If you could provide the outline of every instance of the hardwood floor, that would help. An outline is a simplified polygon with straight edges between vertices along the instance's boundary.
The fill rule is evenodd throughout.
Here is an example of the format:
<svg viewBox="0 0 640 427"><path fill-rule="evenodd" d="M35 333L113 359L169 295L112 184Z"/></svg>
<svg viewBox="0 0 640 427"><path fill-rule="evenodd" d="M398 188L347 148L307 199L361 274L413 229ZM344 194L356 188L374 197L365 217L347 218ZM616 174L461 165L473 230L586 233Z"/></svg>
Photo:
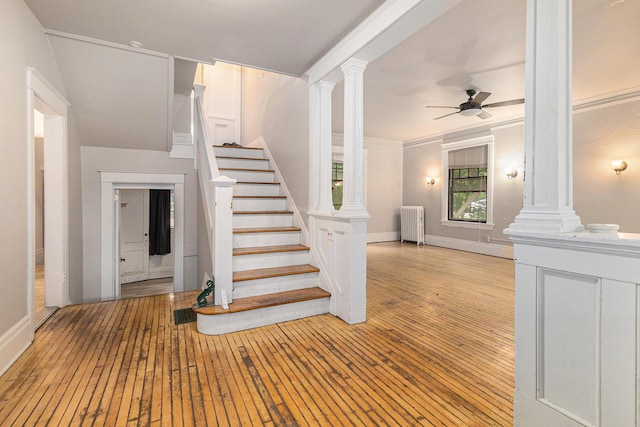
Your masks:
<svg viewBox="0 0 640 427"><path fill-rule="evenodd" d="M174 288L173 277L168 278L152 279L138 282L134 282L121 285L121 299L131 298L135 298L151 296L162 294L168 294L173 292Z"/></svg>
<svg viewBox="0 0 640 427"><path fill-rule="evenodd" d="M368 321L358 325L349 325L329 314L216 337L197 334L195 322L174 326L172 310L194 304L197 292L182 293L66 307L55 313L36 333L35 342L0 379L0 425L173 425L180 426L225 425L314 426L373 425L512 426L514 377L514 296L513 261L415 244L385 243L368 246Z"/></svg>

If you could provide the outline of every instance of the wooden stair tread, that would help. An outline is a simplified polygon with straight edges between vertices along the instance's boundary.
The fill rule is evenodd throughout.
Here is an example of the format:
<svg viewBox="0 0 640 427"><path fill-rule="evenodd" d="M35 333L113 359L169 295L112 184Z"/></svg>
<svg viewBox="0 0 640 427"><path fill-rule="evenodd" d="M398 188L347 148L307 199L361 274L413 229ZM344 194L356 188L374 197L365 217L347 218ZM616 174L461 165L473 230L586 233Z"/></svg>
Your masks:
<svg viewBox="0 0 640 427"><path fill-rule="evenodd" d="M256 147L235 146L214 145L213 145L213 147L224 148L240 149L255 150L262 150L262 148Z"/></svg>
<svg viewBox="0 0 640 427"><path fill-rule="evenodd" d="M278 182L268 182L242 181L238 181L237 180L236 185L240 184L253 185L259 184L257 185L280 185L280 183Z"/></svg>
<svg viewBox="0 0 640 427"><path fill-rule="evenodd" d="M229 171L237 171L254 172L258 172L271 173L275 172L274 170L260 169L237 168L219 168L220 171L224 170Z"/></svg>
<svg viewBox="0 0 640 427"><path fill-rule="evenodd" d="M238 196L234 195L233 198L236 199L284 199L288 198L285 196L272 196L252 195L244 195Z"/></svg>
<svg viewBox="0 0 640 427"><path fill-rule="evenodd" d="M234 216L235 215L251 215L255 214L266 215L284 215L293 214L293 212L292 211L282 210L277 210L275 211L233 211Z"/></svg>
<svg viewBox="0 0 640 427"><path fill-rule="evenodd" d="M221 156L217 155L216 158L221 159L230 159L241 160L260 161L269 161L269 159L259 158L249 158L245 157L229 156Z"/></svg>
<svg viewBox="0 0 640 427"><path fill-rule="evenodd" d="M313 288L301 289L296 290L276 293L236 299L229 305L229 309L225 310L218 306L194 307L193 309L196 313L206 315L216 315L241 312L251 310L270 307L292 303L307 301L317 299L331 297L329 293L317 287Z"/></svg>
<svg viewBox="0 0 640 427"><path fill-rule="evenodd" d="M293 275L319 272L319 269L309 264L304 264L300 265L296 265L281 267L264 268L258 269L241 271L233 273L233 282L237 282L244 281Z"/></svg>
<svg viewBox="0 0 640 427"><path fill-rule="evenodd" d="M258 254L277 253L286 252L307 251L310 249L304 245L296 244L289 245L267 246L252 247L242 248L233 248L233 256L251 255Z"/></svg>
<svg viewBox="0 0 640 427"><path fill-rule="evenodd" d="M234 234L263 233L270 232L300 232L302 228L290 226L285 226L283 227L272 227L250 228L234 228L233 231Z"/></svg>

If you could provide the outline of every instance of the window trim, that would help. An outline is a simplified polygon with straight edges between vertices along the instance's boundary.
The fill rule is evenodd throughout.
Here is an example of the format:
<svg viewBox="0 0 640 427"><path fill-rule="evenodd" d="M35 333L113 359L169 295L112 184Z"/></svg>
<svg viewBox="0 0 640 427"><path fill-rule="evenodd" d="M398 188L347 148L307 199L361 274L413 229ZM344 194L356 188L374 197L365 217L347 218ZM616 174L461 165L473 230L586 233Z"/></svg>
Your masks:
<svg viewBox="0 0 640 427"><path fill-rule="evenodd" d="M487 135L485 136L441 144L442 154L442 164L443 176L442 180L441 215L441 225L454 227L490 230L494 228L493 217L493 194L494 172L493 166L494 162L494 135ZM486 219L485 223L466 221L453 221L448 219L449 205L449 163L448 158L449 152L461 149L476 147L476 146L487 145L487 192Z"/></svg>

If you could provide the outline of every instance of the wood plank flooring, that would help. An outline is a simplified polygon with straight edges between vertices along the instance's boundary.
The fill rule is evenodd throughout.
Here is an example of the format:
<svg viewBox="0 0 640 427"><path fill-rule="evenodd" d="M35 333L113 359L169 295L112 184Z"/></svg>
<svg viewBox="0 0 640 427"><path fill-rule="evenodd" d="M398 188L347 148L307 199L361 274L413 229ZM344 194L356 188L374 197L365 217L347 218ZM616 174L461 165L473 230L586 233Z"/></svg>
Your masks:
<svg viewBox="0 0 640 427"><path fill-rule="evenodd" d="M37 332L34 343L0 379L0 425L82 425L269 426L424 425L447 426L512 426L514 377L514 286L512 261L427 246L393 243L368 245L368 322L352 326L333 316L324 315L216 337L197 334L195 322L174 326L171 311L194 304L197 293L192 292L65 307L54 314Z"/></svg>

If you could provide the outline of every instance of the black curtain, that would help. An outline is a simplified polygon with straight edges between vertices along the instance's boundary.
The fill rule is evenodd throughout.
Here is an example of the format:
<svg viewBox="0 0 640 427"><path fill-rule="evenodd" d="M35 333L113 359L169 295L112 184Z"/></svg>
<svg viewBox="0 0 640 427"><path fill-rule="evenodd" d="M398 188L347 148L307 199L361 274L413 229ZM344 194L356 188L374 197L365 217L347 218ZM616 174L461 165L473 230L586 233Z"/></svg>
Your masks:
<svg viewBox="0 0 640 427"><path fill-rule="evenodd" d="M171 190L150 190L149 209L150 214L149 223L149 255L163 255L171 253L171 239L170 216Z"/></svg>

